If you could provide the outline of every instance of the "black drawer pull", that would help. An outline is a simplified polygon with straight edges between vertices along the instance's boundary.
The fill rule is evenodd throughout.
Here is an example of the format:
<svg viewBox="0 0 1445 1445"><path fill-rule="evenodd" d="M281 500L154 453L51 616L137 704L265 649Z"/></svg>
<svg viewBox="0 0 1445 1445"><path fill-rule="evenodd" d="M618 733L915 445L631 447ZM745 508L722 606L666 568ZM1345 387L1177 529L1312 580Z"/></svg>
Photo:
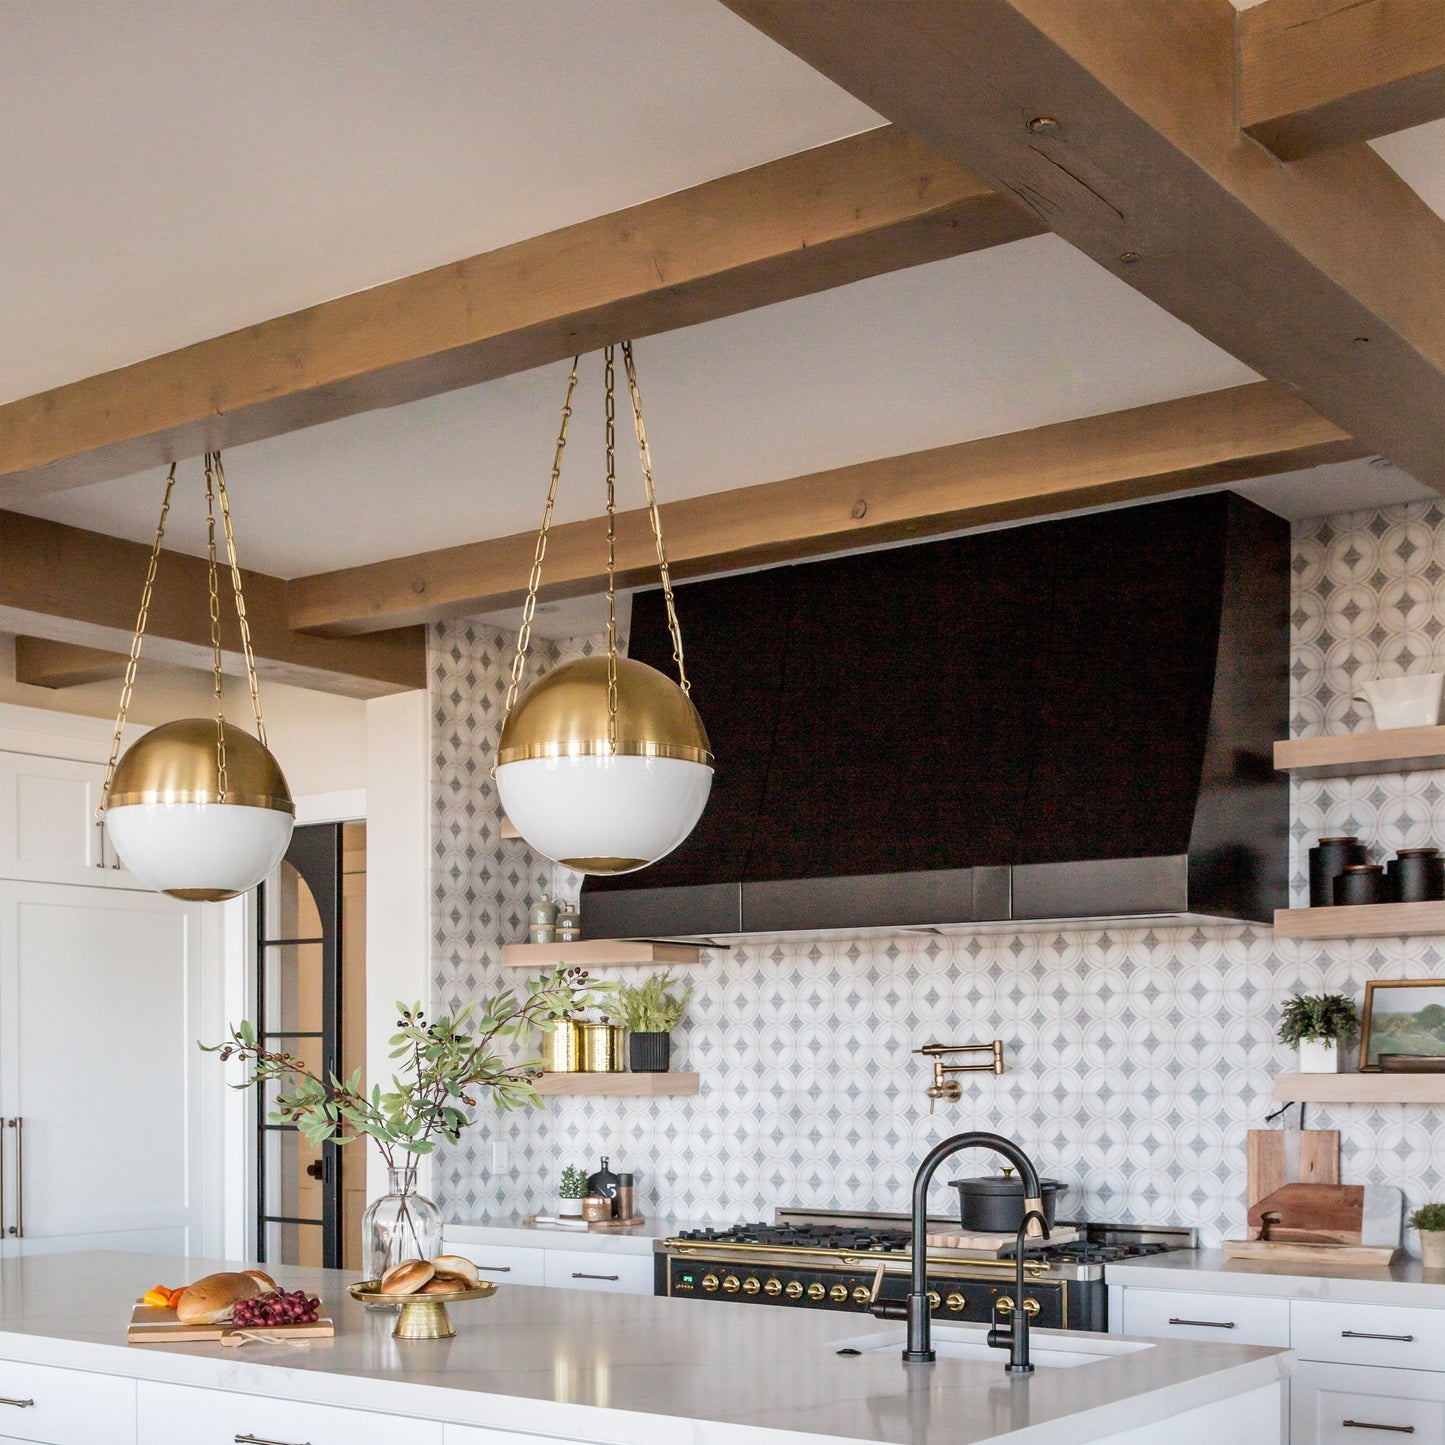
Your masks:
<svg viewBox="0 0 1445 1445"><path fill-rule="evenodd" d="M24 1399L0 1397L0 1405L10 1406L18 1408L28 1408L35 1406L35 1400L31 1398Z"/></svg>
<svg viewBox="0 0 1445 1445"><path fill-rule="evenodd" d="M1172 1317L1168 1321L1169 1325L1195 1327L1205 1327L1227 1329L1233 1329L1237 1325L1232 1321L1222 1321L1200 1320Z"/></svg>
<svg viewBox="0 0 1445 1445"><path fill-rule="evenodd" d="M614 1282L619 1281L619 1275L615 1274L599 1274L580 1272L573 1272L571 1276L574 1279L586 1279L612 1281Z"/></svg>
<svg viewBox="0 0 1445 1445"><path fill-rule="evenodd" d="M1412 1334L1399 1335L1359 1332L1344 1329L1341 1333L1341 1338L1346 1338L1385 1341L1408 1343L1414 1341L1416 1337ZM1384 1428L1405 1428L1403 1427L1380 1427Z"/></svg>
<svg viewBox="0 0 1445 1445"><path fill-rule="evenodd" d="M1408 1434L1415 1433L1415 1427L1411 1425L1395 1425L1365 1422L1346 1419L1341 1422L1344 1428L1352 1428Z"/></svg>
<svg viewBox="0 0 1445 1445"><path fill-rule="evenodd" d="M478 1264L474 1266L480 1271L504 1273L512 1272L512 1267L508 1266L493 1266Z"/></svg>
<svg viewBox="0 0 1445 1445"><path fill-rule="evenodd" d="M252 1434L235 1434L234 1439L235 1445L296 1445L296 1442L290 1442L278 1441L256 1436ZM310 1445L310 1442L299 1442L299 1445Z"/></svg>

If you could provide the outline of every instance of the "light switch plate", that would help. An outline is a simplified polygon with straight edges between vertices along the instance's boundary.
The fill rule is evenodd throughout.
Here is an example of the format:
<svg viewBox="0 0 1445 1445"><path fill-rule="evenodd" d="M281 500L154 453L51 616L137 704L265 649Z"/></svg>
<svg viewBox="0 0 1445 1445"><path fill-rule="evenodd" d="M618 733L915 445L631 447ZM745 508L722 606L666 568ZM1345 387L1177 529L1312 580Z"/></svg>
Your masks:
<svg viewBox="0 0 1445 1445"><path fill-rule="evenodd" d="M491 1144L491 1167L493 1172L503 1172L510 1168L510 1153L508 1141L494 1140Z"/></svg>

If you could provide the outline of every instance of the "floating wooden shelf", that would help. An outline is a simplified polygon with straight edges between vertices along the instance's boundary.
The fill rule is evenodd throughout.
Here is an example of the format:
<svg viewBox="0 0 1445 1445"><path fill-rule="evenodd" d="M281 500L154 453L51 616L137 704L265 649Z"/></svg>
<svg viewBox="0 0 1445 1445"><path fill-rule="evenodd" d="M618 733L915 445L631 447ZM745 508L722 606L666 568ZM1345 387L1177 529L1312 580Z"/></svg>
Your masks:
<svg viewBox="0 0 1445 1445"><path fill-rule="evenodd" d="M664 1073L547 1073L536 1081L539 1093L545 1096L569 1095L651 1097L697 1095L700 1091L700 1075L696 1073L668 1072Z"/></svg>
<svg viewBox="0 0 1445 1445"><path fill-rule="evenodd" d="M503 814L500 825L500 835L502 839L520 839L522 835L510 819Z"/></svg>
<svg viewBox="0 0 1445 1445"><path fill-rule="evenodd" d="M1369 937L1395 937L1445 933L1445 901L1419 902L1277 910L1274 917L1274 933L1277 938L1322 939Z"/></svg>
<svg viewBox="0 0 1445 1445"><path fill-rule="evenodd" d="M1423 1074L1373 1072L1369 1073L1307 1074L1288 1074L1275 1076L1273 1095L1275 1102L1355 1103L1359 1104L1402 1103L1445 1105L1445 1073Z"/></svg>
<svg viewBox="0 0 1445 1445"><path fill-rule="evenodd" d="M701 945L645 940L590 940L581 942L548 944L505 944L502 949L502 966L516 968L550 968L559 963L588 968L640 965L687 965L701 962Z"/></svg>
<svg viewBox="0 0 1445 1445"><path fill-rule="evenodd" d="M1284 740L1274 743L1274 767L1299 778L1363 775L1429 769L1445 769L1445 725L1382 730L1374 732Z"/></svg>

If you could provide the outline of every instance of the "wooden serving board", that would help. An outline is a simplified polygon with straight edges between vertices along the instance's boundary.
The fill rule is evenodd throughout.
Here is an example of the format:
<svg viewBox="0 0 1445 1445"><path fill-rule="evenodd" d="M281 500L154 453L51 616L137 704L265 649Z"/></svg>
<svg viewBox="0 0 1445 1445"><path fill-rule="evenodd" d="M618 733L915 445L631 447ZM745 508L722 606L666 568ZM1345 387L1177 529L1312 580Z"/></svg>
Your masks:
<svg viewBox="0 0 1445 1445"><path fill-rule="evenodd" d="M1248 1209L1247 1222L1257 1239L1267 1213L1279 1216L1271 1226L1269 1240L1263 1242L1358 1245L1361 1241L1365 1188L1359 1185L1288 1183L1252 1203Z"/></svg>
<svg viewBox="0 0 1445 1445"><path fill-rule="evenodd" d="M1251 1240L1245 1241L1227 1240L1222 1243L1223 1254L1231 1258L1347 1266L1379 1267L1391 1264L1401 1252L1398 1248L1355 1244L1316 1244Z"/></svg>
<svg viewBox="0 0 1445 1445"><path fill-rule="evenodd" d="M165 1343L195 1341L223 1341L238 1331L232 1324L184 1324L178 1320L174 1310L137 1303L133 1308L131 1320L126 1332L127 1343ZM294 1339L330 1338L336 1334L332 1319L324 1315L312 1324L296 1324L254 1329L257 1334Z"/></svg>
<svg viewBox="0 0 1445 1445"><path fill-rule="evenodd" d="M925 1236L929 1250L954 1251L976 1255L980 1253L995 1254L1006 1248L1011 1250L1016 1242L1016 1234L959 1232L934 1232ZM1047 1243L1052 1245L1072 1242L1080 1236L1076 1227L1058 1227L1051 1231Z"/></svg>

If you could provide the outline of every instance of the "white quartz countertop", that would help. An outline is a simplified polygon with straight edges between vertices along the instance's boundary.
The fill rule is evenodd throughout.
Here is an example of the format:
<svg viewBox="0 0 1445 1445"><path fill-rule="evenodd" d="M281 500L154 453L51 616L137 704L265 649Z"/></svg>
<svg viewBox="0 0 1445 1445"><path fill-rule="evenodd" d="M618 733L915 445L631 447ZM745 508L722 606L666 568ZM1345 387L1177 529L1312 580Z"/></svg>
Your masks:
<svg viewBox="0 0 1445 1445"><path fill-rule="evenodd" d="M1324 1300L1362 1304L1377 1303L1445 1309L1445 1271L1425 1270L1418 1259L1403 1259L1385 1268L1233 1259L1216 1250L1176 1252L1106 1265L1106 1275L1109 1285Z"/></svg>
<svg viewBox="0 0 1445 1445"><path fill-rule="evenodd" d="M448 1246L459 1245L525 1247L622 1254L652 1255L655 1241L676 1236L681 1231L708 1227L705 1221L664 1219L646 1220L640 1225L616 1229L600 1229L534 1224L521 1217L494 1217L444 1226L444 1239Z"/></svg>
<svg viewBox="0 0 1445 1445"><path fill-rule="evenodd" d="M1006 1377L1001 1351L978 1363L942 1359L934 1365L904 1366L894 1352L840 1357L835 1350L864 1336L897 1337L900 1328L854 1314L759 1308L726 1303L504 1286L491 1299L452 1305L456 1339L401 1343L390 1338L393 1316L367 1312L345 1294L346 1274L275 1266L278 1282L320 1294L337 1325L337 1336L302 1349L264 1344L228 1351L214 1343L126 1346L122 1337L133 1300L152 1283L176 1284L225 1264L111 1252L9 1259L0 1266L0 1358L130 1376L619 1445L758 1445L864 1441L906 1445L977 1445L1006 1437L1016 1445L1079 1445L1275 1382L1289 1371L1289 1353L1247 1346L1166 1342L1075 1369L1041 1370L1025 1380ZM1104 1339L1039 1330L1037 1347Z"/></svg>

